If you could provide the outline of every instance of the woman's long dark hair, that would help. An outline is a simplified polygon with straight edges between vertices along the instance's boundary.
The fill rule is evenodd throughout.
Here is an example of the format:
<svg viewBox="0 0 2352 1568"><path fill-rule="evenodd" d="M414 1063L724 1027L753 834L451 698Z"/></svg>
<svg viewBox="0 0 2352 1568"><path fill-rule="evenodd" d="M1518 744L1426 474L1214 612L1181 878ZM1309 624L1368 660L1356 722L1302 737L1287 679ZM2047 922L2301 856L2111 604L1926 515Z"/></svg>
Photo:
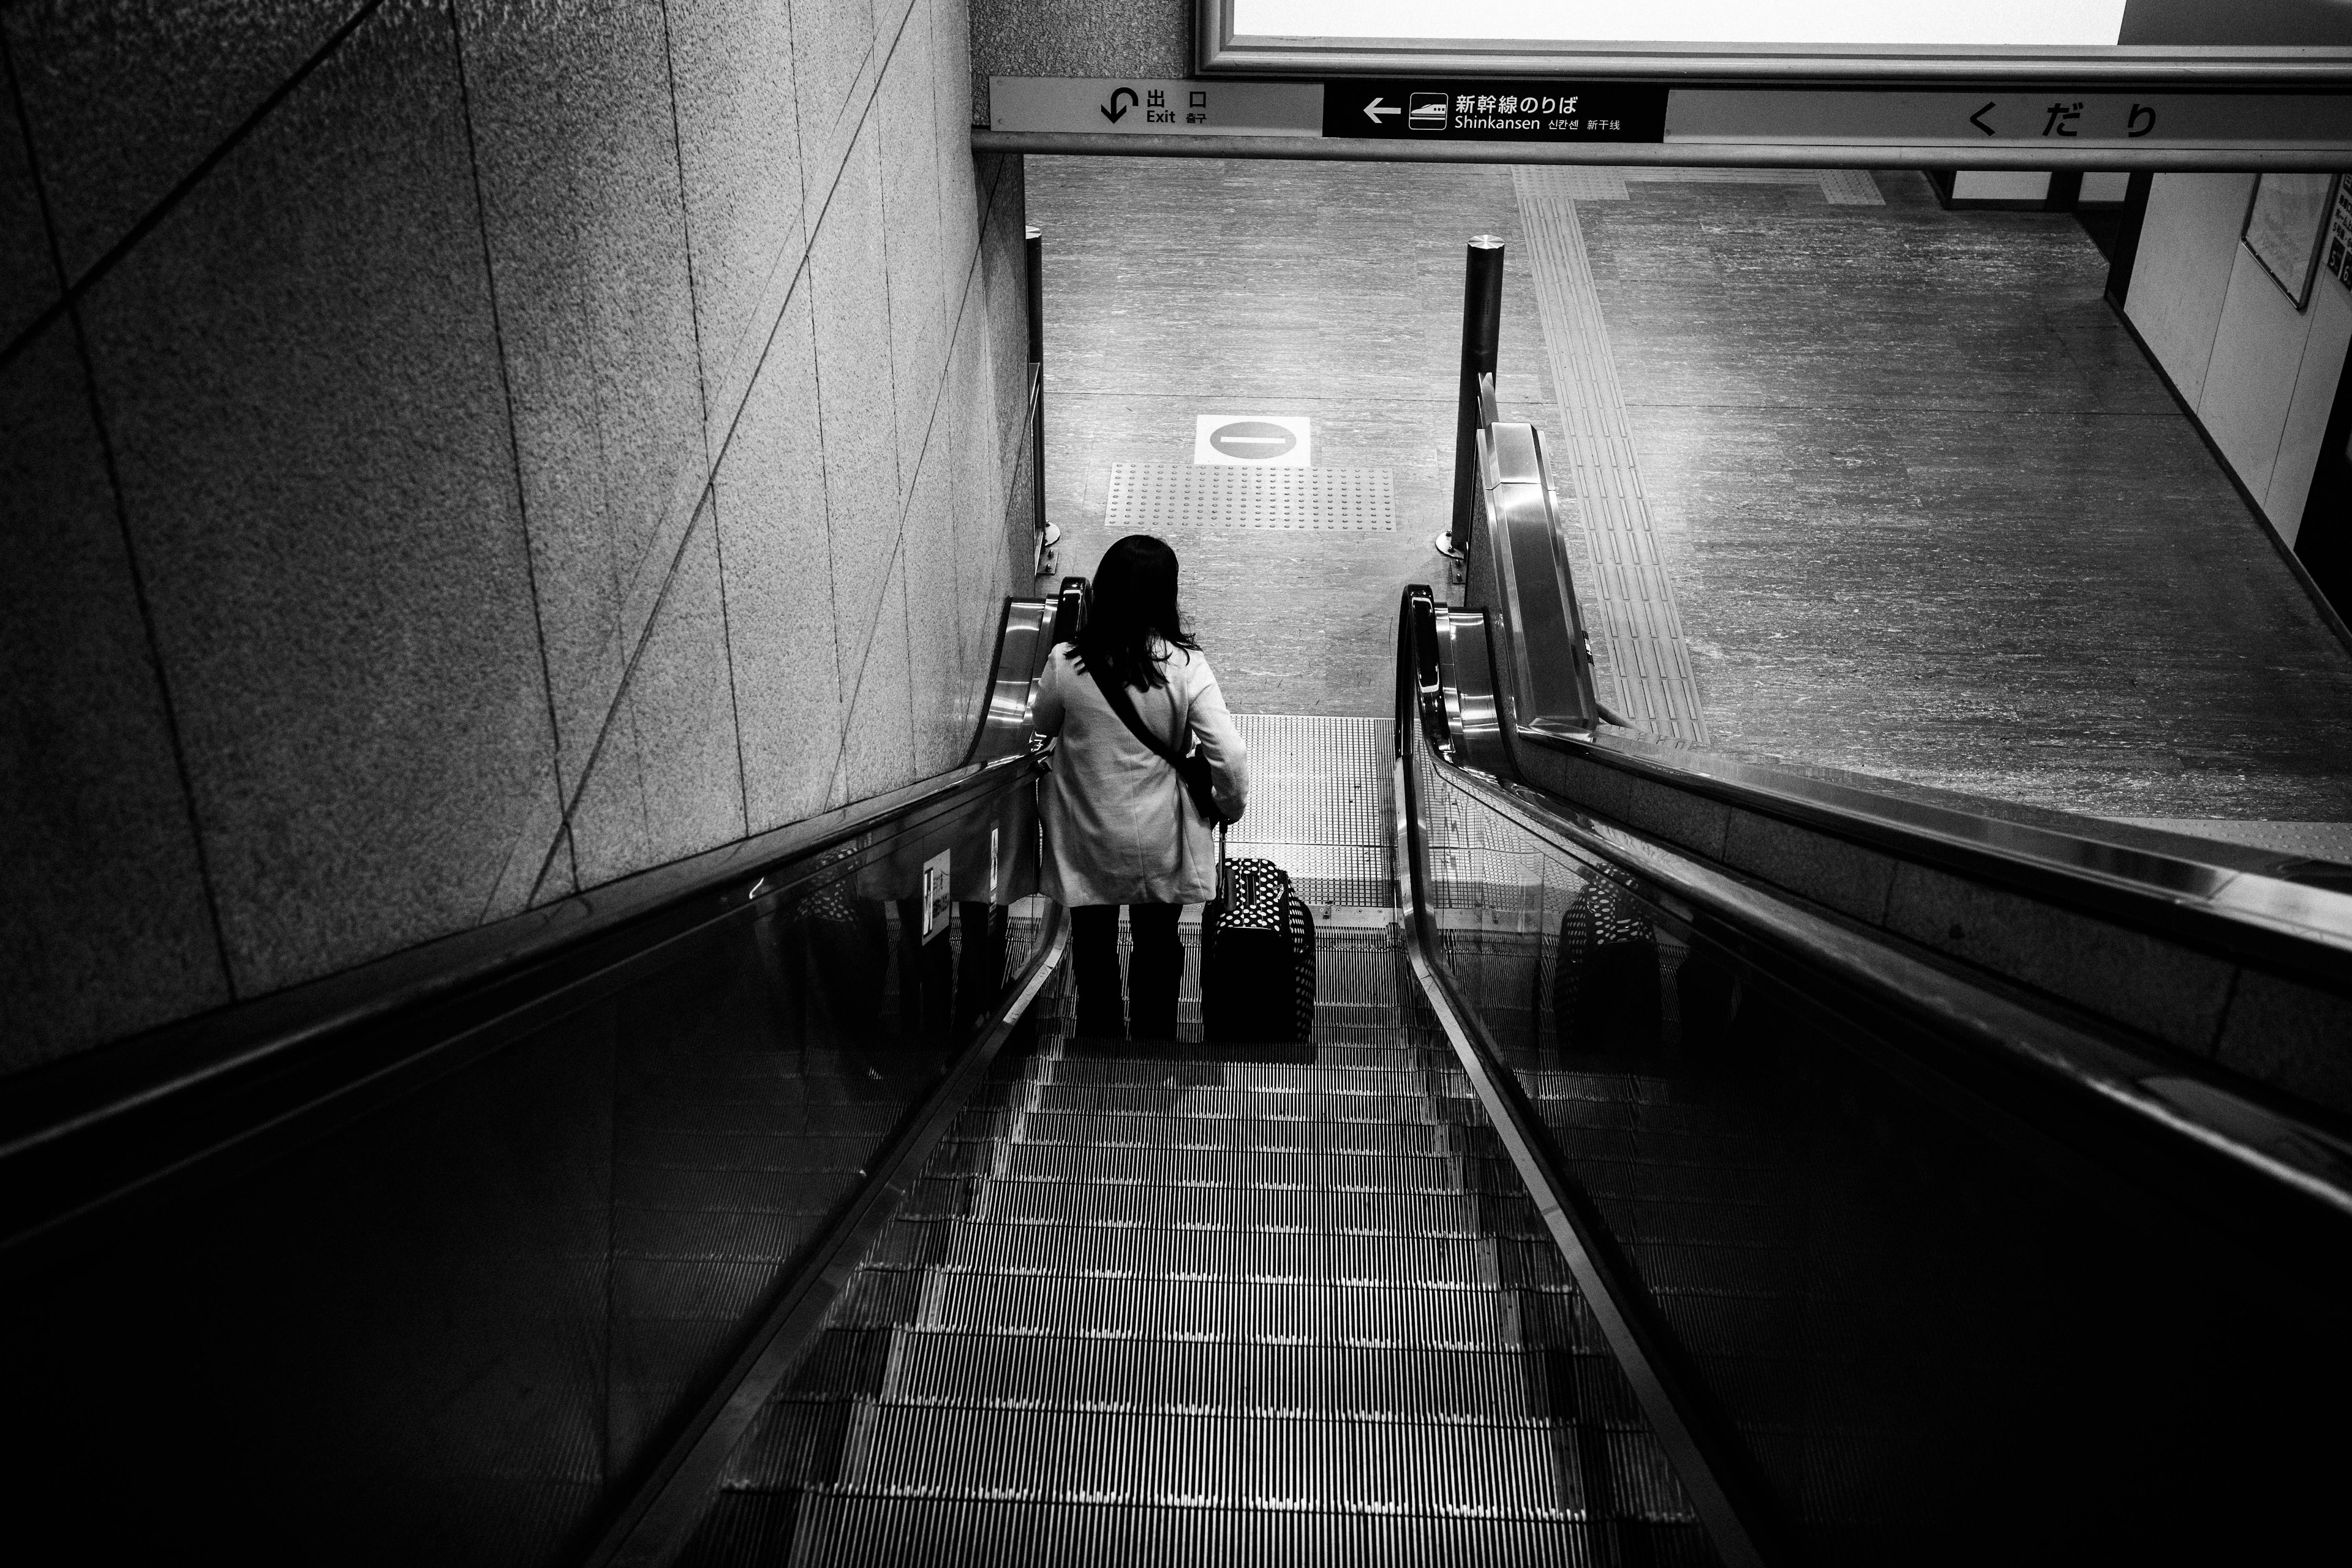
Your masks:
<svg viewBox="0 0 2352 1568"><path fill-rule="evenodd" d="M1176 553L1164 541L1139 533L1118 540L1104 554L1092 584L1092 602L1086 626L1074 644L1079 669L1104 668L1121 685L1140 690L1165 686L1166 677L1150 647L1154 636L1177 648L1197 650L1198 645L1181 625L1177 600L1179 568Z"/></svg>

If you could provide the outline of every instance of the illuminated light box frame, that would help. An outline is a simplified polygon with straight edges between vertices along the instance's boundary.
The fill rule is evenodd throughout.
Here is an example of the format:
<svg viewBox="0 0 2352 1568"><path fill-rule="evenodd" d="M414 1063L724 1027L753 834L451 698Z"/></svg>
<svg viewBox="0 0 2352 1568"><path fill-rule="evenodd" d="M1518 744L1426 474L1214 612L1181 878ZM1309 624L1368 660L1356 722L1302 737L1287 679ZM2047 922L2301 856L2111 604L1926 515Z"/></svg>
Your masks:
<svg viewBox="0 0 2352 1568"><path fill-rule="evenodd" d="M2315 13L2306 0L1194 0L1197 67L1203 75L1541 75L1569 71L1582 79L1625 77L1723 83L2119 81L2205 87L2352 83L2352 36L2304 45L2273 42L2315 24L2333 34L2352 22L2352 5ZM1741 37L1762 16L1771 18L1770 37Z"/></svg>

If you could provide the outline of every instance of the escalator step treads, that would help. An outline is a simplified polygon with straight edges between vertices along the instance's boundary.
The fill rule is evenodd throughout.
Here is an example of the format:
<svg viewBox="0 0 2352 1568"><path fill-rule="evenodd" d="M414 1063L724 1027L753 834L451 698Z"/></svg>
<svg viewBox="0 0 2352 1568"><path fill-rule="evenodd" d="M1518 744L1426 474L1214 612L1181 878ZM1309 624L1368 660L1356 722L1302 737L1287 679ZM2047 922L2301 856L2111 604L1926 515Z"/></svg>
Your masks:
<svg viewBox="0 0 2352 1568"><path fill-rule="evenodd" d="M1428 1076L1418 1067L1407 1068L1305 1065L1272 1062L1225 1062L1191 1058L1155 1059L1066 1056L1035 1060L1034 1077L1058 1085L1246 1089L1279 1094L1313 1093L1344 1095L1421 1096L1429 1091Z"/></svg>
<svg viewBox="0 0 2352 1568"><path fill-rule="evenodd" d="M988 1220L1001 1223L1094 1226L1139 1226L1187 1229L1532 1237L1544 1234L1533 1205L1523 1196L1468 1194L1337 1192L1255 1188L1076 1185L962 1177L918 1181L899 1212L904 1218Z"/></svg>
<svg viewBox="0 0 2352 1568"><path fill-rule="evenodd" d="M1408 1047L1412 1048L1446 1048L1446 1038L1397 1016L1395 1008L1317 1006L1307 1037L1316 1047ZM1256 1058L1259 1047L1202 1047L1197 1008L1187 1008L1176 1039L1129 1039L1103 1035L1077 1035L1066 1020L1043 1020L1039 1037L1051 1037L1055 1048L1066 1056L1194 1056L1225 1061L1237 1050L1245 1058Z"/></svg>
<svg viewBox="0 0 2352 1568"><path fill-rule="evenodd" d="M883 1397L890 1402L1229 1414L1286 1414L1485 1424L1578 1422L1638 1428L1643 1424L1628 1384L1606 1352L1501 1351L981 1335L907 1330L898 1331ZM863 1384L843 1393L869 1393Z"/></svg>
<svg viewBox="0 0 2352 1568"><path fill-rule="evenodd" d="M1523 1195L1526 1184L1513 1163L1500 1155L1400 1154L1307 1150L1127 1144L996 1142L959 1140L943 1143L924 1172L931 1179L986 1177L998 1182L1409 1194L1469 1193L1509 1199ZM1634 1195L1664 1202L1697 1201L1669 1192ZM1738 1199L1727 1195L1719 1201L1729 1207L1740 1207ZM1618 1196L1605 1189L1594 1197ZM1245 1124L1202 1122L1211 1127Z"/></svg>
<svg viewBox="0 0 2352 1568"><path fill-rule="evenodd" d="M887 1228L866 1262L872 1267L935 1268L980 1273L1043 1273L1139 1278L1289 1280L1342 1283L1415 1283L1569 1289L1571 1279L1552 1244L1492 1237L1464 1238L1405 1235L1320 1235L1295 1232L1178 1230L900 1220Z"/></svg>
<svg viewBox="0 0 2352 1568"><path fill-rule="evenodd" d="M1580 1297L1567 1293L1466 1287L1359 1285L1245 1280L1141 1279L1079 1276L981 1275L938 1272L926 1274L911 1327L970 1331L1125 1338L1479 1348L1598 1348L1603 1342Z"/></svg>
<svg viewBox="0 0 2352 1568"><path fill-rule="evenodd" d="M854 1563L886 1568L1093 1568L1112 1563L1144 1568L1195 1568L1210 1563L1261 1568L1559 1568L1562 1565L1641 1562L1663 1568L1702 1568L1716 1560L1699 1526L1690 1521L1527 1520L1452 1515L1039 1502L951 1498L883 1498L834 1494L803 1498L798 1531L791 1537L791 1568ZM785 1539L780 1536L737 1557L702 1559L696 1568L776 1563Z"/></svg>
<svg viewBox="0 0 2352 1568"><path fill-rule="evenodd" d="M918 1270L872 1268L859 1268L826 1314L827 1332L878 1330L912 1323L920 1309L924 1274Z"/></svg>
<svg viewBox="0 0 2352 1568"><path fill-rule="evenodd" d="M1037 1108L1061 1111L1308 1121L1412 1121L1436 1122L1446 1119L1427 1094L1418 1091L1398 1094L1278 1090L1219 1085L1098 1084L1056 1081L1034 1087Z"/></svg>
<svg viewBox="0 0 2352 1568"><path fill-rule="evenodd" d="M1591 1427L1005 1409L876 1404L847 1406L854 1414L833 1487L864 1493L1243 1506L1464 1512L1530 1518L1581 1516L1588 1510L1587 1477L1605 1475L1605 1495L1589 1500L1594 1513L1668 1519L1688 1511L1670 1470L1646 1435ZM751 1485L793 1484L788 1472L767 1472L748 1461L740 1474Z"/></svg>
<svg viewBox="0 0 2352 1568"><path fill-rule="evenodd" d="M1279 1150L1398 1155L1438 1155L1447 1152L1448 1135L1439 1124L1424 1121L1397 1122L1333 1121L1108 1114L995 1107L968 1111L959 1119L952 1136L971 1141L1013 1138L1028 1144L1170 1149Z"/></svg>
<svg viewBox="0 0 2352 1568"><path fill-rule="evenodd" d="M938 1176L985 1174L1003 1182L1289 1189L1311 1191L1418 1194L1459 1192L1463 1185L1458 1163L1446 1155L1402 1155L1270 1150L1038 1144L1024 1142L993 1145L958 1142L942 1145L925 1174Z"/></svg>

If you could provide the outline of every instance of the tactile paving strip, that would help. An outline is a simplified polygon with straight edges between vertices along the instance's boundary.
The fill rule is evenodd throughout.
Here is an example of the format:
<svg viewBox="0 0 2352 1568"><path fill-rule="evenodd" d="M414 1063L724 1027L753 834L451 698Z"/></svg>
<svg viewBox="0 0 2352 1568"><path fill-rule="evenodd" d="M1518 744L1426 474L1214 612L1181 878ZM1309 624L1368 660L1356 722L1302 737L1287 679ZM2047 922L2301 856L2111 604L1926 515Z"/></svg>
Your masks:
<svg viewBox="0 0 2352 1568"><path fill-rule="evenodd" d="M1160 464L1119 464L1112 466L1105 522L1114 532L1192 528L1244 528L1302 531L1394 531L1395 513L1392 473L1386 468L1262 468Z"/></svg>
<svg viewBox="0 0 2352 1568"><path fill-rule="evenodd" d="M1548 199L1570 201L1629 200L1631 183L1672 184L1714 183L1797 186L1816 185L1829 205L1884 205L1884 196L1867 170L1730 169L1589 165L1562 165L1521 170L1524 189L1533 189Z"/></svg>
<svg viewBox="0 0 2352 1568"><path fill-rule="evenodd" d="M1584 591L1600 613L1596 618L1616 677L1618 702L1633 726L1657 735L1705 744L1708 740L1692 662L1650 514L1625 406L1573 200L1562 199L1535 176L1541 171L1515 169L1515 184L1537 283L1538 310L1565 439L1555 450L1570 482L1590 546L1593 573Z"/></svg>

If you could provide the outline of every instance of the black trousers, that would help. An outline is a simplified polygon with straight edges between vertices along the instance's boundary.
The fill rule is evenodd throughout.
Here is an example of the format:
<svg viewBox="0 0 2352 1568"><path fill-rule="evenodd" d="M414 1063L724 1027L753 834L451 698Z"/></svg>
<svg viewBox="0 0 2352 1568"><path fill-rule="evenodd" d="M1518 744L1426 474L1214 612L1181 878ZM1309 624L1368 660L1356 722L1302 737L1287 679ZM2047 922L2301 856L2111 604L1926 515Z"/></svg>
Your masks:
<svg viewBox="0 0 2352 1568"><path fill-rule="evenodd" d="M1171 1040L1176 1037L1178 998L1186 957L1177 931L1182 905L1129 905L1128 914L1134 944L1129 977L1129 1004L1123 1010L1118 946L1118 905L1073 907L1073 964L1077 990L1076 1034L1087 1037Z"/></svg>

